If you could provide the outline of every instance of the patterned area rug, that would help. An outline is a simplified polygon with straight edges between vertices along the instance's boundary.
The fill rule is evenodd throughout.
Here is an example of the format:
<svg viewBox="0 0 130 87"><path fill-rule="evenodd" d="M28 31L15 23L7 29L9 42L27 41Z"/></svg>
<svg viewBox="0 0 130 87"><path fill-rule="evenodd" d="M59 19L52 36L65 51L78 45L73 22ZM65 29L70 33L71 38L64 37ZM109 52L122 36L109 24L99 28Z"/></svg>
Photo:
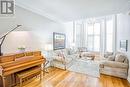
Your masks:
<svg viewBox="0 0 130 87"><path fill-rule="evenodd" d="M91 60L88 60L83 58L81 59L77 59L73 61L73 65L67 69L70 71L71 71L75 72L85 74L95 77L100 77L99 68L99 63L95 61Z"/></svg>

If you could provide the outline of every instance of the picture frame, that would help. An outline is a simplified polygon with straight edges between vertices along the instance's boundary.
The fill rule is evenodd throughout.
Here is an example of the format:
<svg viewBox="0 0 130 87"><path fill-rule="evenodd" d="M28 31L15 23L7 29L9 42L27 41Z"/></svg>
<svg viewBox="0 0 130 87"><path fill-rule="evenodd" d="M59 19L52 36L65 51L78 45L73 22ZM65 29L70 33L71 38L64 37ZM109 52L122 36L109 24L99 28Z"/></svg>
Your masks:
<svg viewBox="0 0 130 87"><path fill-rule="evenodd" d="M65 49L66 45L66 35L62 33L59 33L53 32L53 50Z"/></svg>
<svg viewBox="0 0 130 87"><path fill-rule="evenodd" d="M120 40L120 50L123 51L127 52L128 50L128 40Z"/></svg>

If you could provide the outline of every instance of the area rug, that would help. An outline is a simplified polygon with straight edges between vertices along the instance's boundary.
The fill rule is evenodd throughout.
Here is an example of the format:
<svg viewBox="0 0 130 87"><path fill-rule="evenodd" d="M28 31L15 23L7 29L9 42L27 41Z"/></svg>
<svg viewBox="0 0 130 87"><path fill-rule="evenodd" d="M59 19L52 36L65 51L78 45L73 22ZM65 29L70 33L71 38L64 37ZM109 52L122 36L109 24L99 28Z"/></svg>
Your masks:
<svg viewBox="0 0 130 87"><path fill-rule="evenodd" d="M95 77L100 77L99 68L99 63L96 62L92 60L91 60L77 59L73 61L73 65L68 68L69 71L71 71L75 72L89 75Z"/></svg>

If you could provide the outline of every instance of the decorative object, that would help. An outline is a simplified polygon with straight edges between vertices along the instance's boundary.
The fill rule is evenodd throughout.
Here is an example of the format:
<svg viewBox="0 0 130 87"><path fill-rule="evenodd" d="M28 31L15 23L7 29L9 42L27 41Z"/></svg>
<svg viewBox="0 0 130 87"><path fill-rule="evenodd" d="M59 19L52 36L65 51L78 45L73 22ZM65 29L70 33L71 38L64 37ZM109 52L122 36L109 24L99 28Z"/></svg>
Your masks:
<svg viewBox="0 0 130 87"><path fill-rule="evenodd" d="M1 37L0 38L1 42L0 43L0 56L4 55L3 54L1 51L2 46L5 39L7 35L14 31L15 30L19 27L23 25L17 25L15 28L8 32L4 35Z"/></svg>
<svg viewBox="0 0 130 87"><path fill-rule="evenodd" d="M54 32L53 35L53 48L54 50L63 49L65 48L65 44L66 38L65 34L59 33Z"/></svg>
<svg viewBox="0 0 130 87"><path fill-rule="evenodd" d="M26 47L24 45L19 47L18 48L19 52L25 52Z"/></svg>
<svg viewBox="0 0 130 87"><path fill-rule="evenodd" d="M127 53L128 49L128 40L121 40L120 43L120 47L121 51L126 51Z"/></svg>

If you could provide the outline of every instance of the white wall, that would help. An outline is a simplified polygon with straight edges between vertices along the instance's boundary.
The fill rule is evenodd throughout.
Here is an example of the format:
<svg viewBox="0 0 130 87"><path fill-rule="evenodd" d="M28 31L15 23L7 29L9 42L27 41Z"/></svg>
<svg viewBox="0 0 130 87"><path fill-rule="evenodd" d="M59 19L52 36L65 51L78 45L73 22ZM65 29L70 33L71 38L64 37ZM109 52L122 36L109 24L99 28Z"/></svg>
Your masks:
<svg viewBox="0 0 130 87"><path fill-rule="evenodd" d="M130 62L130 15L124 14L120 14L118 15L117 16L117 50L120 50L120 40L128 40L128 51L126 53L128 56ZM130 71L129 69L129 74L128 79L130 83Z"/></svg>
<svg viewBox="0 0 130 87"><path fill-rule="evenodd" d="M43 49L45 44L52 44L53 40L53 32L59 32L64 33L66 32L62 23L58 23L48 19L42 16L38 15L26 10L19 7L16 7L16 12L14 17L6 18L0 18L0 35L8 31L14 27L18 24L20 24L23 26L18 29L20 31L16 31L10 34L9 34L4 43L2 47L2 52L6 53L10 53L17 52L18 50L17 48L23 45L25 45L28 51L29 50L38 50Z"/></svg>

